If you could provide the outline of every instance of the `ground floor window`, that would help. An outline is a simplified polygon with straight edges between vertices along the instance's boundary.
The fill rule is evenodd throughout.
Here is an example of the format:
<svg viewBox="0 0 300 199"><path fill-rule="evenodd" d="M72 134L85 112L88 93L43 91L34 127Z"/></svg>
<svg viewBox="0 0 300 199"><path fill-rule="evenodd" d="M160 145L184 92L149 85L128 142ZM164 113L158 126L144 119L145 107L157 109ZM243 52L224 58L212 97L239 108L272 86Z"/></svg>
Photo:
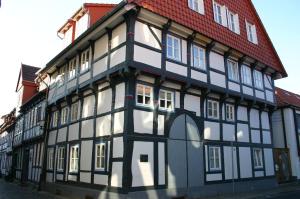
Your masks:
<svg viewBox="0 0 300 199"><path fill-rule="evenodd" d="M57 156L57 170L59 171L63 171L64 169L65 152L65 148L63 147L58 147Z"/></svg>
<svg viewBox="0 0 300 199"><path fill-rule="evenodd" d="M253 150L253 156L254 164L254 168L257 169L263 168L263 160L262 153L262 149L256 149L258 148L254 149Z"/></svg>
<svg viewBox="0 0 300 199"><path fill-rule="evenodd" d="M79 146L78 144L76 145L71 146L70 153L70 166L69 171L72 172L78 172L79 156Z"/></svg>
<svg viewBox="0 0 300 199"><path fill-rule="evenodd" d="M49 170L53 170L53 161L54 149L53 148L49 148L47 152L47 169Z"/></svg>
<svg viewBox="0 0 300 199"><path fill-rule="evenodd" d="M98 143L100 144L96 144L96 148L95 167L96 170L104 171L105 170L106 150L106 144L104 143Z"/></svg>
<svg viewBox="0 0 300 199"><path fill-rule="evenodd" d="M209 149L209 167L210 171L216 171L221 170L221 152L220 147L214 146L210 146L208 147Z"/></svg>

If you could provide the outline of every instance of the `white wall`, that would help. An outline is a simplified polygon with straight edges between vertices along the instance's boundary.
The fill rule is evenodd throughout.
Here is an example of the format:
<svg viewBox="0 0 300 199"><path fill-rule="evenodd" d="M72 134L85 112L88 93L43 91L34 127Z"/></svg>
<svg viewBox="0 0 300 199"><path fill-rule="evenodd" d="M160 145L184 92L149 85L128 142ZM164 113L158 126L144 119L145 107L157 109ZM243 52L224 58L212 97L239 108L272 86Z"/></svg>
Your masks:
<svg viewBox="0 0 300 199"><path fill-rule="evenodd" d="M252 177L252 167L251 156L251 152L249 147L239 147L240 169L240 177L243 178L248 178Z"/></svg>
<svg viewBox="0 0 300 199"><path fill-rule="evenodd" d="M134 132L146 134L152 134L153 132L153 114L152 110L151 112L142 111L138 110L134 110Z"/></svg>
<svg viewBox="0 0 300 199"><path fill-rule="evenodd" d="M219 123L215 122L209 122L205 121L204 124L205 128L204 126L204 139L213 140L220 140L220 127Z"/></svg>

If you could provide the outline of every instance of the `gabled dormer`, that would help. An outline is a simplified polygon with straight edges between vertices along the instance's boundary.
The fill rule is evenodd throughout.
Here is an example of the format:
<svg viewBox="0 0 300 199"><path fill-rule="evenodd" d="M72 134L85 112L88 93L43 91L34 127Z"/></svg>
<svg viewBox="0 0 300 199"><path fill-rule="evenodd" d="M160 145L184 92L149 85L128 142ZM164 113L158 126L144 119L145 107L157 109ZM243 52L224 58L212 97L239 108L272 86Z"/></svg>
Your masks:
<svg viewBox="0 0 300 199"><path fill-rule="evenodd" d="M109 12L115 7L115 4L106 4L88 3L84 3L82 7L78 10L75 13L70 19L68 19L66 23L59 29L57 33L58 37L62 39L64 43L63 46L64 47L68 46L70 44L97 21Z"/></svg>

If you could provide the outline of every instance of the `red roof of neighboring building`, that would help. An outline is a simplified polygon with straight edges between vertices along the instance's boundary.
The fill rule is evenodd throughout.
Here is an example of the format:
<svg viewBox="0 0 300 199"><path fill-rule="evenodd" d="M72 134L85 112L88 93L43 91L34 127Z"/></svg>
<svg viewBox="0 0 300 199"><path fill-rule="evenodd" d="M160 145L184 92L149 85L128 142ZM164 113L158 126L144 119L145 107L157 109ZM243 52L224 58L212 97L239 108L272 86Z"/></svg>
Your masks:
<svg viewBox="0 0 300 199"><path fill-rule="evenodd" d="M238 4L236 0L216 0L216 2L227 6L229 10L239 15L240 27L240 35L233 33L228 29L214 22L212 1L205 1L205 15L202 15L188 8L188 0L128 0L129 3L134 3L157 14L168 18L178 23L194 30L202 34L241 52L271 67L282 74L285 78L287 74L279 57L251 1L252 0L238 0ZM258 40L258 45L250 43L247 38L246 25L245 20L256 25Z"/></svg>
<svg viewBox="0 0 300 199"><path fill-rule="evenodd" d="M290 92L280 88L276 87L275 94L277 101L277 105L280 107L292 105L292 106L299 107L300 109L300 95Z"/></svg>

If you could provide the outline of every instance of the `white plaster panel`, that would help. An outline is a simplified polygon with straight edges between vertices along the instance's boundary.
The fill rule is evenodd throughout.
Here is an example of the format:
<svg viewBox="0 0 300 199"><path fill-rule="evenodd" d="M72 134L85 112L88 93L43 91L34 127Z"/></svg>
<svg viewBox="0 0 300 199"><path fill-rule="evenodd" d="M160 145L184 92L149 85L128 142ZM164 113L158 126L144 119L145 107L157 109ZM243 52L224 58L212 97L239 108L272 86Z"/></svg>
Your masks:
<svg viewBox="0 0 300 199"><path fill-rule="evenodd" d="M260 136L260 131L258 130L251 130L251 139L252 143L261 143Z"/></svg>
<svg viewBox="0 0 300 199"><path fill-rule="evenodd" d="M61 129L59 129L58 134L57 141L58 143L66 141L67 133L67 127Z"/></svg>
<svg viewBox="0 0 300 199"><path fill-rule="evenodd" d="M221 87L226 88L225 77L226 76L212 71L210 71L210 78L211 84Z"/></svg>
<svg viewBox="0 0 300 199"><path fill-rule="evenodd" d="M187 76L187 67L177 64L170 62L167 61L166 64L166 70L171 72L174 73L184 76Z"/></svg>
<svg viewBox="0 0 300 199"><path fill-rule="evenodd" d="M149 29L148 25L145 24L138 21L136 21L135 28L135 41L139 42L152 47L154 48L161 49L160 45L154 36ZM153 27L150 27L161 43L162 32L158 29Z"/></svg>
<svg viewBox="0 0 300 199"><path fill-rule="evenodd" d="M192 70L191 71L191 78L193 79L207 83L207 75L204 73L198 71Z"/></svg>
<svg viewBox="0 0 300 199"><path fill-rule="evenodd" d="M257 98L264 99L265 99L265 94L264 96L265 93L263 91L255 90L255 94Z"/></svg>
<svg viewBox="0 0 300 199"><path fill-rule="evenodd" d="M98 94L98 99L97 110L97 114L101 114L104 113L109 112L111 111L112 95L112 90L110 89L105 89L107 90L100 91Z"/></svg>
<svg viewBox="0 0 300 199"><path fill-rule="evenodd" d="M114 114L114 132L113 132L114 134L123 133L124 129L124 112L118 112Z"/></svg>
<svg viewBox="0 0 300 199"><path fill-rule="evenodd" d="M242 86L243 92L245 94L251 96L253 96L253 89L246 86Z"/></svg>
<svg viewBox="0 0 300 199"><path fill-rule="evenodd" d="M91 120L86 120L82 121L81 130L81 136L82 138L86 138L93 137L94 133L94 119L89 119Z"/></svg>
<svg viewBox="0 0 300 199"><path fill-rule="evenodd" d="M273 154L272 149L264 149L265 166L266 177L267 176L272 176L276 173L274 171L274 167Z"/></svg>
<svg viewBox="0 0 300 199"><path fill-rule="evenodd" d="M151 50L135 45L134 48L134 60L138 62L139 62L152 66L156 68L161 68L161 60L162 56L161 53Z"/></svg>
<svg viewBox="0 0 300 199"><path fill-rule="evenodd" d="M75 175L68 175L68 181L77 181L77 176Z"/></svg>
<svg viewBox="0 0 300 199"><path fill-rule="evenodd" d="M229 124L225 124L224 122L223 127L223 140L226 141L235 141L235 125Z"/></svg>
<svg viewBox="0 0 300 199"><path fill-rule="evenodd" d="M210 67L216 69L220 71L225 72L225 67L224 58L223 56L218 54L214 52L211 52L210 55Z"/></svg>
<svg viewBox="0 0 300 199"><path fill-rule="evenodd" d="M123 141L123 137L116 137L118 138L113 138L113 158L122 158L123 156L124 146Z"/></svg>
<svg viewBox="0 0 300 199"><path fill-rule="evenodd" d="M83 141L81 142L80 151L81 155L80 156L80 169L83 170L91 170L92 155L93 145L93 141L91 140L89 141Z"/></svg>
<svg viewBox="0 0 300 199"><path fill-rule="evenodd" d="M270 129L270 124L269 117L267 112L262 112L261 115L262 128L265 129Z"/></svg>
<svg viewBox="0 0 300 199"><path fill-rule="evenodd" d="M90 95L92 96L85 97L83 102L82 117L83 118L89 117L94 115L95 100L95 96L94 95Z"/></svg>
<svg viewBox="0 0 300 199"><path fill-rule="evenodd" d="M158 184L160 185L164 185L165 183L165 144L161 142L159 143L158 144L158 168L159 166L158 171Z"/></svg>
<svg viewBox="0 0 300 199"><path fill-rule="evenodd" d="M181 89L181 85L179 84L174 83L169 81L164 81L166 82L163 82L162 86L165 87L173 89L180 90Z"/></svg>
<svg viewBox="0 0 300 199"><path fill-rule="evenodd" d="M93 64L94 69L93 74L94 77L102 73L107 70L107 65L108 61L107 63L108 59L107 56L99 60Z"/></svg>
<svg viewBox="0 0 300 199"><path fill-rule="evenodd" d="M251 109L250 112L250 126L254 128L259 128L260 126L259 115L259 111L256 109Z"/></svg>
<svg viewBox="0 0 300 199"><path fill-rule="evenodd" d="M108 115L97 118L96 123L96 136L106 136L111 135L111 116L110 114Z"/></svg>
<svg viewBox="0 0 300 199"><path fill-rule="evenodd" d="M264 176L264 172L262 171L255 171L255 177L263 177Z"/></svg>
<svg viewBox="0 0 300 199"><path fill-rule="evenodd" d="M175 108L180 108L180 92L177 92L176 90L175 95Z"/></svg>
<svg viewBox="0 0 300 199"><path fill-rule="evenodd" d="M68 89L72 88L76 86L76 79L74 79L70 81L67 83L67 89Z"/></svg>
<svg viewBox="0 0 300 199"><path fill-rule="evenodd" d="M270 131L263 131L263 143L266 144L272 144L271 135Z"/></svg>
<svg viewBox="0 0 300 199"><path fill-rule="evenodd" d="M89 183L91 183L91 173L89 172L80 172L80 182Z"/></svg>
<svg viewBox="0 0 300 199"><path fill-rule="evenodd" d="M106 175L95 174L94 177L94 184L104 185L108 185L108 176Z"/></svg>
<svg viewBox="0 0 300 199"><path fill-rule="evenodd" d="M102 82L104 83L100 83L98 86L98 90L100 90L110 86L110 83L108 82Z"/></svg>
<svg viewBox="0 0 300 199"><path fill-rule="evenodd" d="M237 179L238 175L237 160L237 156L236 147L224 147L224 160L225 176L225 180L232 179Z"/></svg>
<svg viewBox="0 0 300 199"><path fill-rule="evenodd" d="M240 171L240 177L243 178L251 178L252 176L252 167L251 156L251 152L249 147L239 147L239 153Z"/></svg>
<svg viewBox="0 0 300 199"><path fill-rule="evenodd" d="M146 82L153 84L155 83L155 79L152 77L147 76L143 75L139 75L138 77L137 75L137 80L143 81Z"/></svg>
<svg viewBox="0 0 300 199"><path fill-rule="evenodd" d="M69 132L68 141L77 140L78 140L79 136L79 123L76 123L69 126Z"/></svg>
<svg viewBox="0 0 300 199"><path fill-rule="evenodd" d="M48 145L54 145L56 142L56 136L57 132L55 131L51 131L50 133L49 131Z"/></svg>
<svg viewBox="0 0 300 199"><path fill-rule="evenodd" d="M149 134L152 134L153 132L153 112L149 112L137 110L134 110L134 132Z"/></svg>
<svg viewBox="0 0 300 199"><path fill-rule="evenodd" d="M122 162L113 162L112 164L111 181L111 186L114 187L122 187L122 175L123 177L122 170L123 166Z"/></svg>
<svg viewBox="0 0 300 199"><path fill-rule="evenodd" d="M94 59L96 59L100 57L106 53L108 52L108 36L107 34L103 36L99 39L95 41L94 50Z"/></svg>
<svg viewBox="0 0 300 199"><path fill-rule="evenodd" d="M125 61L126 53L126 46L122 47L121 48L116 50L111 53L111 57L110 68L111 68Z"/></svg>
<svg viewBox="0 0 300 199"><path fill-rule="evenodd" d="M192 111L190 112L195 112L197 116L200 116L200 97L187 94L184 97L184 109L187 110Z"/></svg>
<svg viewBox="0 0 300 199"><path fill-rule="evenodd" d="M120 25L112 31L111 47L112 49L118 46L126 41L126 24L124 23Z"/></svg>
<svg viewBox="0 0 300 199"><path fill-rule="evenodd" d="M249 142L249 128L247 124L243 124L239 123L237 125L237 138L239 142Z"/></svg>
<svg viewBox="0 0 300 199"><path fill-rule="evenodd" d="M241 92L240 87L240 85L236 83L230 82L228 82L228 87L229 89L237 92Z"/></svg>
<svg viewBox="0 0 300 199"><path fill-rule="evenodd" d="M152 142L143 142L135 141L134 143L132 159L132 186L134 187L147 186L153 186L154 184L154 151L153 147L154 147ZM140 160L140 156L142 155L148 155L148 162L141 162Z"/></svg>
<svg viewBox="0 0 300 199"><path fill-rule="evenodd" d="M158 115L158 128L157 126L158 130L157 128L158 135L164 135L164 130L165 120L165 116L163 115Z"/></svg>
<svg viewBox="0 0 300 199"><path fill-rule="evenodd" d="M121 83L117 85L116 86L115 102L115 109L121 108L124 107L125 97L125 83Z"/></svg>
<svg viewBox="0 0 300 199"><path fill-rule="evenodd" d="M264 91L266 92L266 100L273 103L274 101L274 96L273 92L272 92L268 90Z"/></svg>
<svg viewBox="0 0 300 199"><path fill-rule="evenodd" d="M48 182L52 182L53 180L53 173L51 173L47 172L46 177L46 181Z"/></svg>
<svg viewBox="0 0 300 199"><path fill-rule="evenodd" d="M205 121L204 124L205 128L204 129L204 139L211 140L220 140L220 127L219 123L215 122L211 122Z"/></svg>
<svg viewBox="0 0 300 199"><path fill-rule="evenodd" d="M219 174L208 174L206 175L206 179L208 182L213 181L218 181L222 180L222 174L221 173Z"/></svg>
<svg viewBox="0 0 300 199"><path fill-rule="evenodd" d="M241 121L248 121L248 117L247 108L248 107L238 106L237 115L237 119Z"/></svg>
<svg viewBox="0 0 300 199"><path fill-rule="evenodd" d="M81 84L89 80L91 75L90 72L86 72L86 73L80 76L79 79L79 84Z"/></svg>

